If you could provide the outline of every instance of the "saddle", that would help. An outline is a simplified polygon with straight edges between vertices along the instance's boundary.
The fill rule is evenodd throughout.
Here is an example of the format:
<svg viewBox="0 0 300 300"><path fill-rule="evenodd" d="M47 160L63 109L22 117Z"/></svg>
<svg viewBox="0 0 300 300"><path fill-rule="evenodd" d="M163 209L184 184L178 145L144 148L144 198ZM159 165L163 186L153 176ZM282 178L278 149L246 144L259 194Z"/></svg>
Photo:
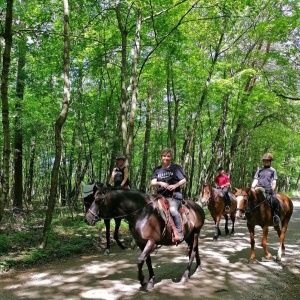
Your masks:
<svg viewBox="0 0 300 300"><path fill-rule="evenodd" d="M163 235L165 234L165 230L170 233L172 240L172 242L176 244L177 243L175 237L179 235L169 208L169 204L167 200L163 195L159 194L155 195L154 196L154 200L155 207L164 221L166 226ZM183 225L187 223L188 219L189 210L187 206L183 203L185 202L183 200L178 210L180 215L181 221Z"/></svg>

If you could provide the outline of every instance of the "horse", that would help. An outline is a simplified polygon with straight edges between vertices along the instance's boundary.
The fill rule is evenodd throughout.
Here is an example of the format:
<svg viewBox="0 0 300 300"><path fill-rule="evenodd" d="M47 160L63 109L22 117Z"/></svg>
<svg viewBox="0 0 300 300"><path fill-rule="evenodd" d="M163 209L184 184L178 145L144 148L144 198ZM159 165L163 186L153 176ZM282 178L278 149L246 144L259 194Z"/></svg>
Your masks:
<svg viewBox="0 0 300 300"><path fill-rule="evenodd" d="M228 214L230 214L230 218L232 222L232 227L230 235L233 235L235 231L234 229L235 219L237 204L235 196L229 192L230 197L232 200L230 203L230 212L225 211L225 201L221 189L214 188L209 184L205 184L202 190L201 198L201 202L203 205L207 205L209 211L214 221L215 225L215 230L213 240L217 240L220 235L221 237L221 231L219 227L220 222L223 215L225 219L225 232L228 236L229 232L228 225Z"/></svg>
<svg viewBox="0 0 300 300"><path fill-rule="evenodd" d="M281 223L281 229L279 224L275 226L273 224L273 218L271 205L269 200L265 196L261 190L256 190L252 188L240 189L236 188L235 196L239 198L238 211L245 213L245 217L247 221L247 225L250 235L250 243L251 247L250 262L255 262L255 226L258 225L263 229L263 235L261 244L264 252L264 258L270 260L274 257L267 251L267 239L269 226L273 226L276 231L279 238L279 243L280 245L275 260L280 262L281 257L285 255L285 248L284 241L289 222L293 212L293 204L290 198L286 195L281 193L277 193L276 196L280 204L280 213L279 215Z"/></svg>
<svg viewBox="0 0 300 300"><path fill-rule="evenodd" d="M83 184L83 193L82 193L85 212L86 213L87 213L92 203L93 203L95 194L98 189L98 187L99 183L92 183L94 184L89 184L87 185ZM127 249L119 239L119 230L121 223L122 218L114 218L115 224L115 228L113 237L117 244L122 250ZM106 248L104 254L107 255L110 253L110 223L111 219L104 219L105 228L106 244Z"/></svg>
<svg viewBox="0 0 300 300"><path fill-rule="evenodd" d="M102 218L125 218L128 222L130 231L137 245L141 250L141 254L139 255L137 264L138 268L138 279L141 285L142 289L151 290L154 286L155 278L150 254L163 245L168 246L174 245L168 219L164 218L160 211L158 204L157 196L149 195L137 190L112 190L100 188L95 195L95 199L86 215L87 224L93 225L99 215ZM203 209L197 204L191 201L182 202L181 216L183 221L183 229L184 239L188 246L188 250L189 261L186 269L181 279L181 282L187 282L190 276L190 272L193 261L196 259L196 272L201 271L201 263L198 246L198 238L205 219L205 215ZM148 281L145 281L145 277L143 273L143 265L146 261L149 275ZM166 199L161 196L166 202Z"/></svg>

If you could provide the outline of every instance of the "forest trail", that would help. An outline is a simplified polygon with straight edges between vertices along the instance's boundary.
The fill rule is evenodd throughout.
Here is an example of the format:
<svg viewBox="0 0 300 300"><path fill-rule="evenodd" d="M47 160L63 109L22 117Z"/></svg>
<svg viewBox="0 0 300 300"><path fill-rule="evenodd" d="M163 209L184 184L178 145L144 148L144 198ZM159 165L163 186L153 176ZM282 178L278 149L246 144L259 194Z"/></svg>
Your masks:
<svg viewBox="0 0 300 300"><path fill-rule="evenodd" d="M179 246L163 247L151 255L156 277L156 284L153 290L149 292L141 291L137 278L137 270L136 263L140 252L138 249L121 251L114 243L110 255L106 256L101 253L87 256L73 257L64 261L57 261L32 269L24 271L16 271L1 275L0 290L0 300L28 299L45 300L57 300L66 299L70 300L135 299L143 300L162 299L189 299L264 300L299 299L300 289L300 237L299 233L300 217L300 200L294 200L294 212L288 228L285 244L286 248L286 255L281 262L271 261L266 262L262 259L261 236L261 229L256 226L256 256L259 262L252 264L248 263L250 252L249 236L245 221L237 220L235 233L233 237L224 235L224 220L222 220L220 227L222 234L218 241L213 241L214 225L212 219L208 219L202 230L199 245L203 271L192 275L189 282L185 285L178 283L186 267L187 261L185 242ZM276 255L279 243L275 230L270 226L268 244L268 248L273 256ZM146 265L143 272L147 275Z"/></svg>

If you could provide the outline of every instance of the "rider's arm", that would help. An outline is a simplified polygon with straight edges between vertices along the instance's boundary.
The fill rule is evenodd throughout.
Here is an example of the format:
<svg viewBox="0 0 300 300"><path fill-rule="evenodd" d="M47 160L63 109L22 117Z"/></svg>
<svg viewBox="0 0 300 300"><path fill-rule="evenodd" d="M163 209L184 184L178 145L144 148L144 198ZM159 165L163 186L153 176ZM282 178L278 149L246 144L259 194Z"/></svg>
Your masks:
<svg viewBox="0 0 300 300"><path fill-rule="evenodd" d="M255 188L258 182L258 179L254 179L251 186L253 188Z"/></svg>
<svg viewBox="0 0 300 300"><path fill-rule="evenodd" d="M272 183L272 188L274 192L276 188L276 180L273 180Z"/></svg>
<svg viewBox="0 0 300 300"><path fill-rule="evenodd" d="M115 168L114 168L111 175L109 182L109 184L112 184L114 180L115 172Z"/></svg>
<svg viewBox="0 0 300 300"><path fill-rule="evenodd" d="M128 169L126 166L124 169L124 176L123 180L121 184L121 186L124 186L128 178Z"/></svg>
<svg viewBox="0 0 300 300"><path fill-rule="evenodd" d="M157 181L157 178L153 178L151 181L151 186L160 186L160 182Z"/></svg>
<svg viewBox="0 0 300 300"><path fill-rule="evenodd" d="M179 187L183 185L187 182L186 178L184 178L182 179L174 185L177 187Z"/></svg>

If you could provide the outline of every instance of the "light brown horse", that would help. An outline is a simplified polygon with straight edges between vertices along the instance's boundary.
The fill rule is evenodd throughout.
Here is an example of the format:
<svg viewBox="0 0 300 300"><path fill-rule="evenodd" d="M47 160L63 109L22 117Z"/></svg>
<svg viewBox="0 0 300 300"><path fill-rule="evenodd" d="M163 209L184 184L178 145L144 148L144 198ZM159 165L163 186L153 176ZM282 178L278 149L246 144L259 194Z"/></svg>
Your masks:
<svg viewBox="0 0 300 300"><path fill-rule="evenodd" d="M228 236L229 232L228 225L228 213L232 222L232 227L230 235L233 235L235 231L234 230L235 219L237 204L234 194L229 193L230 197L232 200L230 203L230 211L225 211L225 202L222 191L223 190L214 188L210 184L206 184L203 188L201 196L201 200L202 204L207 205L209 211L215 223L215 231L213 239L217 240L220 235L221 237L221 231L219 227L220 222L223 215L225 219L225 232Z"/></svg>
<svg viewBox="0 0 300 300"><path fill-rule="evenodd" d="M284 241L289 222L293 212L293 203L289 197L281 193L277 193L276 196L280 204L280 213L279 215L282 226L280 230L280 225L273 225L273 219L271 206L268 200L266 200L264 195L261 191L257 191L249 188L245 189L239 189L237 187L235 195L239 201L238 202L238 213L244 213L247 221L247 225L250 235L251 252L250 257L250 262L255 261L255 232L254 230L256 225L260 226L263 230L262 245L264 253L264 257L267 259L272 259L272 255L267 251L267 238L269 225L274 227L278 235L280 244L277 254L276 260L280 261L282 256L285 255L285 250Z"/></svg>

